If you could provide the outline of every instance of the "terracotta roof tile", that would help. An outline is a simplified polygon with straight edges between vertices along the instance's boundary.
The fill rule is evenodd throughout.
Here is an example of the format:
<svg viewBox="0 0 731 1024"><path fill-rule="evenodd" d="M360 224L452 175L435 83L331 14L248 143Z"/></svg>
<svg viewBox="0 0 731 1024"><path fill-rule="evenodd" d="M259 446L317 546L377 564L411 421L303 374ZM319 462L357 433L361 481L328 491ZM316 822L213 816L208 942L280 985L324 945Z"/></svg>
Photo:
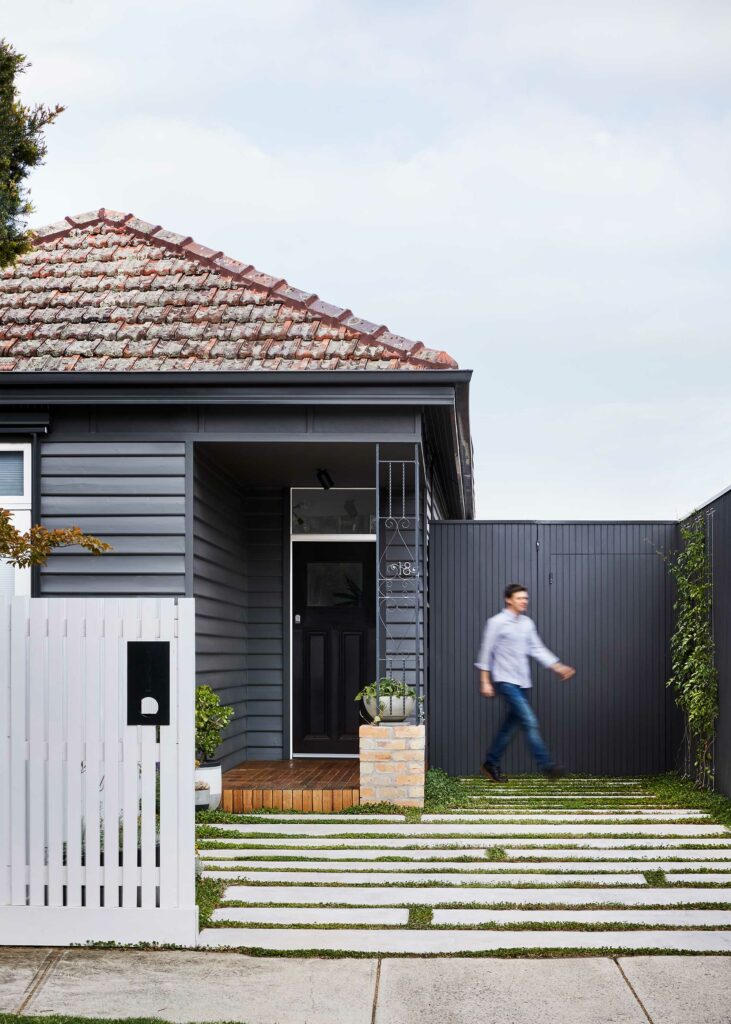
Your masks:
<svg viewBox="0 0 731 1024"><path fill-rule="evenodd" d="M390 332L386 327L354 315L349 309L330 304L250 265L126 213L101 209L69 217L36 231L34 249L0 275L0 371L84 371L117 372L365 369L370 370L452 368L457 365L448 354Z"/></svg>

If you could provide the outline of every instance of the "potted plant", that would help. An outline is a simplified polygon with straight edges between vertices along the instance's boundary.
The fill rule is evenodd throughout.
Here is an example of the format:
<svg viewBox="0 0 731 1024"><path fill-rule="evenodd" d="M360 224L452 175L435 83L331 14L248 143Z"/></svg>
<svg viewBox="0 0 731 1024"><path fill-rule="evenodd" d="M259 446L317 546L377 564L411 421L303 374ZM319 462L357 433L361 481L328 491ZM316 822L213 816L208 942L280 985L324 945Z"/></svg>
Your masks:
<svg viewBox="0 0 731 1024"><path fill-rule="evenodd" d="M414 715L416 704L416 693L414 688L407 685L402 681L389 677L382 677L377 686L376 682L364 686L355 697L356 701L363 699L366 710L371 717L374 723L402 721Z"/></svg>
<svg viewBox="0 0 731 1024"><path fill-rule="evenodd" d="M222 790L221 762L213 759L220 744L222 731L229 723L234 713L233 708L222 706L218 696L208 685L197 687L195 705L195 739L196 761L195 780L197 789L199 783L206 783L209 790L208 807L212 811L220 805Z"/></svg>

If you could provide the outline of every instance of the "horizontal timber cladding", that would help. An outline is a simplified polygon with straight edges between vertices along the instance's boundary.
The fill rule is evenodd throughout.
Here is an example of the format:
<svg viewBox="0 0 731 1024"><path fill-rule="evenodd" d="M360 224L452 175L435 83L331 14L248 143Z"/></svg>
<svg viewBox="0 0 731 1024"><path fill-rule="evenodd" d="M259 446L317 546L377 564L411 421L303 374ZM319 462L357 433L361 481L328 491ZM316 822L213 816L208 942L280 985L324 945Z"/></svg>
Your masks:
<svg viewBox="0 0 731 1024"><path fill-rule="evenodd" d="M285 518L288 507L288 492L281 489L248 489L244 492L243 523L246 558L245 594L246 598L246 659L245 682L247 721L247 760L271 760L289 756L284 750L283 715L285 672L284 606L285 596L284 557Z"/></svg>
<svg viewBox="0 0 731 1024"><path fill-rule="evenodd" d="M243 498L234 480L196 451L193 478L193 592L195 600L196 646L196 683L209 685L218 695L222 703L234 709L234 717L225 731L218 753L226 769L246 759L246 704L245 700L246 636L245 546L242 514Z"/></svg>
<svg viewBox="0 0 731 1024"><path fill-rule="evenodd" d="M480 697L474 665L485 620L503 607L502 590L509 581L525 584L531 593L530 612L546 645L578 672L567 684L542 667L534 668L531 698L551 753L570 771L612 775L664 771L672 759L666 736L668 709L665 686L669 673L669 639L672 626L671 588L661 553L673 549L678 531L675 523L565 523L433 522L430 537L430 764L454 773L477 772L489 742L505 715L500 701ZM522 735L513 740L502 766L509 772L536 771Z"/></svg>
<svg viewBox="0 0 731 1024"><path fill-rule="evenodd" d="M110 444L91 437L82 441L42 441L40 457L40 517L48 528L76 526L111 543L113 550L97 557L76 548L62 549L52 556L40 575L40 596L184 595L185 589L185 447L183 443L126 441Z"/></svg>
<svg viewBox="0 0 731 1024"><path fill-rule="evenodd" d="M283 537L285 501L283 492L246 489L212 462L197 452L194 476L194 595L196 599L196 673L198 685L206 683L217 692L223 704L234 707L235 715L226 731L219 752L225 771L245 760L279 759L282 755L283 733L284 645L283 622Z"/></svg>

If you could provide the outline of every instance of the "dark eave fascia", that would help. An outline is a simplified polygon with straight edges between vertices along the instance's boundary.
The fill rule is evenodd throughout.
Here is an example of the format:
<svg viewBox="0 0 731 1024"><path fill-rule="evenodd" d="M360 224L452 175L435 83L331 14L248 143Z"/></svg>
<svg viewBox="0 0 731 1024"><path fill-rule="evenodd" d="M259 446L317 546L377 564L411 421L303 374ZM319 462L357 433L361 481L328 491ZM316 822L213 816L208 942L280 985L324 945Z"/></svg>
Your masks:
<svg viewBox="0 0 731 1024"><path fill-rule="evenodd" d="M304 404L311 403L372 405L376 404L451 405L455 400L455 389L469 381L471 371L454 370L372 371L260 371L236 372L209 371L157 372L16 372L0 373L0 394L2 402L22 404L155 404L159 403L242 404Z"/></svg>

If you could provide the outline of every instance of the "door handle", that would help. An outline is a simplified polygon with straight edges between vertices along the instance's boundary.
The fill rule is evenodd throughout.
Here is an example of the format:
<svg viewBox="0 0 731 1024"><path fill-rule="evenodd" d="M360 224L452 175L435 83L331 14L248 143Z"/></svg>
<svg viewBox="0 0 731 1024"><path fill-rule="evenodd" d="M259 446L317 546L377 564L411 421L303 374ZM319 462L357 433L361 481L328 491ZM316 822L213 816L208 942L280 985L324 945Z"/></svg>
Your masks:
<svg viewBox="0 0 731 1024"><path fill-rule="evenodd" d="M299 624L301 623L301 615L299 614L295 614L294 619L294 623L298 625Z"/></svg>

